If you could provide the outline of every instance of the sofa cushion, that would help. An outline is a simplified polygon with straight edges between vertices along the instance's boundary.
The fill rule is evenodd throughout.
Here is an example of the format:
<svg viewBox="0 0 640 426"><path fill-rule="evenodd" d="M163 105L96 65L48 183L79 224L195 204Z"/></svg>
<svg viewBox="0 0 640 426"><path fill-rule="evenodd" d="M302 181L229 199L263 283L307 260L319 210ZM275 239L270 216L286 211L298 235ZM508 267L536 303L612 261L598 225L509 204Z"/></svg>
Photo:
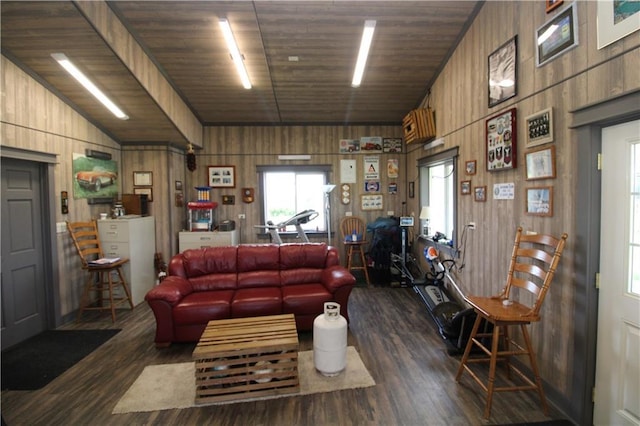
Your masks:
<svg viewBox="0 0 640 426"><path fill-rule="evenodd" d="M251 271L238 273L237 278L237 288L249 288L272 287L280 287L281 285L280 271L266 271Z"/></svg>
<svg viewBox="0 0 640 426"><path fill-rule="evenodd" d="M236 290L231 303L231 313L233 318L249 317L254 316L282 314L282 301L280 288L276 287L261 287L259 288L254 288L240 289Z"/></svg>
<svg viewBox="0 0 640 426"><path fill-rule="evenodd" d="M230 318L231 312L231 304L234 292L233 290L222 290L220 291L198 292L192 293L184 297L173 309L173 320L176 325L201 324L205 324L211 320Z"/></svg>
<svg viewBox="0 0 640 426"><path fill-rule="evenodd" d="M327 291L326 287L319 283L314 284L294 285L287 286L282 288L282 295L283 313L293 313L294 315L319 313L324 311L324 303L333 300L333 296Z"/></svg>
<svg viewBox="0 0 640 426"><path fill-rule="evenodd" d="M237 263L237 273L253 271L278 271L280 268L279 259L280 261L279 250L279 246L274 244L244 244L237 247Z"/></svg>
<svg viewBox="0 0 640 426"><path fill-rule="evenodd" d="M186 278L192 278L210 274L223 273L235 273L237 270L237 247L231 246L226 247L207 247L200 249L193 249L187 250L182 253L182 262L186 274ZM173 271L169 270L171 276Z"/></svg>
<svg viewBox="0 0 640 426"><path fill-rule="evenodd" d="M299 269L284 270L280 272L280 281L283 286L293 285L309 283L318 283L322 281L322 273L323 269L301 268L297 268Z"/></svg>
<svg viewBox="0 0 640 426"><path fill-rule="evenodd" d="M327 247L326 243L294 243L290 244L284 244L280 246L280 261L282 270L302 268L313 268L320 269L325 268L327 257Z"/></svg>

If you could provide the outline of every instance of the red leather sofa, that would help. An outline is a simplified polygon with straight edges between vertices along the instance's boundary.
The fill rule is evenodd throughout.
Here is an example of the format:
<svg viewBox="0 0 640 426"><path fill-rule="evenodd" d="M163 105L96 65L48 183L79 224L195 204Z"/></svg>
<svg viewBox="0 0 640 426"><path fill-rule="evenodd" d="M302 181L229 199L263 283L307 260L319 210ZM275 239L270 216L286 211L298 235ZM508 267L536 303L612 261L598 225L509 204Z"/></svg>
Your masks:
<svg viewBox="0 0 640 426"><path fill-rule="evenodd" d="M145 298L156 317L156 331L155 342L158 347L167 346L174 342L197 342L209 320L293 313L298 330L311 330L316 316L324 312L324 302L335 301L341 305L341 315L348 319L348 298L355 284L355 278L348 270L340 265L337 249L324 243L295 243L282 245L268 244L215 247L187 250L174 256L168 266L168 276L158 285L148 292Z"/></svg>

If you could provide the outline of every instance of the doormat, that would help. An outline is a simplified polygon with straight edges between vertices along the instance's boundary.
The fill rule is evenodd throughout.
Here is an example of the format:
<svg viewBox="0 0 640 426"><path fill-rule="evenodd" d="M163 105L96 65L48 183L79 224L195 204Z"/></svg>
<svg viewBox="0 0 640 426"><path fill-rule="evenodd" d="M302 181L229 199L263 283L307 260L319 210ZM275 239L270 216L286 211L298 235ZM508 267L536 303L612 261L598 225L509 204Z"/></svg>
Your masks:
<svg viewBox="0 0 640 426"><path fill-rule="evenodd" d="M119 329L105 329L103 330L49 330L35 336L1 353L1 384L2 390L36 390L43 387L88 355L120 331Z"/></svg>
<svg viewBox="0 0 640 426"><path fill-rule="evenodd" d="M522 423L518 423L503 425L501 426L574 426L573 422L566 420L548 420L550 421L532 422Z"/></svg>
<svg viewBox="0 0 640 426"><path fill-rule="evenodd" d="M267 396L206 404L195 404L195 367L193 362L147 366L136 380L114 407L112 414L117 414L135 412L146 412L173 409L180 409L210 405L217 405L258 400L295 396L374 386L375 382L364 365L355 347L349 346L347 350L347 362L345 371L334 377L326 377L316 371L313 362L313 351L299 352L298 361L298 371L300 386L300 391L294 394Z"/></svg>

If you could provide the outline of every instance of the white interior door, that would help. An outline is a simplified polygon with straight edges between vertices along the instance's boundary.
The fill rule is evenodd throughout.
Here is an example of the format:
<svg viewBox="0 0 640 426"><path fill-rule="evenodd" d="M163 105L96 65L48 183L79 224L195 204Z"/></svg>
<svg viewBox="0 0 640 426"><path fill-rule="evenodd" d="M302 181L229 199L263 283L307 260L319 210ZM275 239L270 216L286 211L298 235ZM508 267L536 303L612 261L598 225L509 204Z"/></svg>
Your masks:
<svg viewBox="0 0 640 426"><path fill-rule="evenodd" d="M602 194L601 217L600 283L599 295L594 425L640 425L640 120L606 128L602 132Z"/></svg>

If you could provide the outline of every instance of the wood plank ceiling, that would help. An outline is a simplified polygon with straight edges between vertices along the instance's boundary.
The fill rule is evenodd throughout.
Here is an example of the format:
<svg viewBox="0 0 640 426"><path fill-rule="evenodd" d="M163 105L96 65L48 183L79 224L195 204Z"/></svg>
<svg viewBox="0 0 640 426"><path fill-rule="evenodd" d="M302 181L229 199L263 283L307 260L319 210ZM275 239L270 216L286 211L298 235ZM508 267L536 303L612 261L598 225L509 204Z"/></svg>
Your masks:
<svg viewBox="0 0 640 426"><path fill-rule="evenodd" d="M145 51L202 125L399 124L408 111L419 106L434 79L483 2L471 1L116 1L107 4ZM73 1L29 2L2 0L1 5L1 40L3 54L48 86L91 121L121 143L157 142L186 143L186 139L80 10ZM127 121L117 120L68 76L50 56L53 52L63 52L87 74L132 118ZM217 22L222 17L229 19L254 87L249 90L242 88L234 69ZM363 82L359 89L349 86L365 19L377 20L376 30Z"/></svg>

